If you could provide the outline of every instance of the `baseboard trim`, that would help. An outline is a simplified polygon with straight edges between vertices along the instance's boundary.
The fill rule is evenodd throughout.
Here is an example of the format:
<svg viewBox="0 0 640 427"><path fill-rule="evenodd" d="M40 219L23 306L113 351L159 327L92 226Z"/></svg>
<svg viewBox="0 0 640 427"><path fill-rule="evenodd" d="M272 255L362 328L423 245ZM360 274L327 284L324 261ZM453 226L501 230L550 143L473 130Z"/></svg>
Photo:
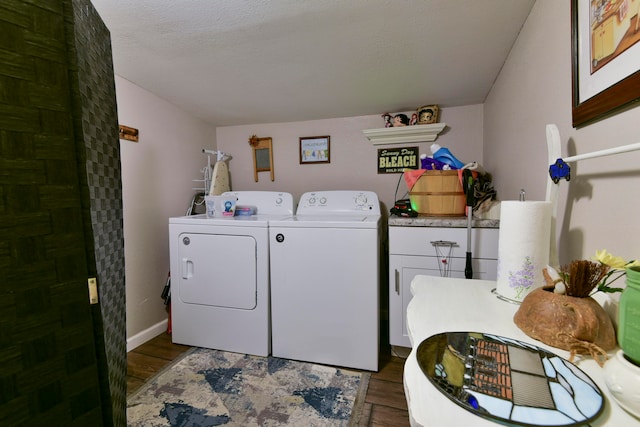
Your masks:
<svg viewBox="0 0 640 427"><path fill-rule="evenodd" d="M161 334L167 330L168 323L168 319L166 319L154 325L127 339L127 352L131 351L139 346Z"/></svg>

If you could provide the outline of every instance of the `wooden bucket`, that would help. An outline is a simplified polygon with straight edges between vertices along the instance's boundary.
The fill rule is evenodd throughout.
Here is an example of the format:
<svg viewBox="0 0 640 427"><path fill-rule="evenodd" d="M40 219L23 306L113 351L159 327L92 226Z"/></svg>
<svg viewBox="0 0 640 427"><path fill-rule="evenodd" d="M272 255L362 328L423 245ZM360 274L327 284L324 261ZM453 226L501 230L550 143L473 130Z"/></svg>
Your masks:
<svg viewBox="0 0 640 427"><path fill-rule="evenodd" d="M427 216L465 216L466 199L458 174L458 170L428 170L419 178L411 189L409 195L411 202L412 208L422 215Z"/></svg>

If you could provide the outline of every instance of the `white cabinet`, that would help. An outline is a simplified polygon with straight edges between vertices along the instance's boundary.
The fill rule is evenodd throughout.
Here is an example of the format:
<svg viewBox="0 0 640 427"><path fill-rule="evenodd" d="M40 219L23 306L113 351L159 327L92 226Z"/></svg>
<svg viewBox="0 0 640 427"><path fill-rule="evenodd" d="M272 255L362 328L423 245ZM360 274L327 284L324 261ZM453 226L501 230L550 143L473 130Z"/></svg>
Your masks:
<svg viewBox="0 0 640 427"><path fill-rule="evenodd" d="M411 297L410 285L415 275L444 276L459 278L465 278L467 243L467 229L458 227L437 227L389 226L389 322L390 344L396 346L411 347L406 326L406 310ZM498 245L499 228L473 228L471 244L473 279L495 280L497 273ZM451 246L447 243L442 242L451 242Z"/></svg>

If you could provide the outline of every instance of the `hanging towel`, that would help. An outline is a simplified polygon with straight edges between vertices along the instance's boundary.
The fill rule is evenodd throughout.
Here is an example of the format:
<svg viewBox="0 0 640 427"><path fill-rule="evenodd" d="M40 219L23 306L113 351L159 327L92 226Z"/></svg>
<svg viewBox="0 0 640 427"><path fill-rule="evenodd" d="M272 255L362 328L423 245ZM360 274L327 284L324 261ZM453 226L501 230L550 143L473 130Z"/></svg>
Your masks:
<svg viewBox="0 0 640 427"><path fill-rule="evenodd" d="M220 160L215 163L212 175L211 184L209 195L213 196L216 195L220 195L225 192L230 191L229 179L229 175L228 168L226 162Z"/></svg>

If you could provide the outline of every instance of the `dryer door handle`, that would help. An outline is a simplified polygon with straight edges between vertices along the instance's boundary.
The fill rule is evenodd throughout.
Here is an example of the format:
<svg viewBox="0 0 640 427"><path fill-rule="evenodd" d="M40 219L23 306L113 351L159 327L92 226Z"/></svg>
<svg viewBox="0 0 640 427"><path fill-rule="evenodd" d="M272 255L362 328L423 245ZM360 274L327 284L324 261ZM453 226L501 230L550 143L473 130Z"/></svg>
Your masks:
<svg viewBox="0 0 640 427"><path fill-rule="evenodd" d="M182 278L184 279L188 279L192 277L193 277L193 261L187 258L183 258L182 261Z"/></svg>

